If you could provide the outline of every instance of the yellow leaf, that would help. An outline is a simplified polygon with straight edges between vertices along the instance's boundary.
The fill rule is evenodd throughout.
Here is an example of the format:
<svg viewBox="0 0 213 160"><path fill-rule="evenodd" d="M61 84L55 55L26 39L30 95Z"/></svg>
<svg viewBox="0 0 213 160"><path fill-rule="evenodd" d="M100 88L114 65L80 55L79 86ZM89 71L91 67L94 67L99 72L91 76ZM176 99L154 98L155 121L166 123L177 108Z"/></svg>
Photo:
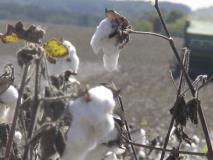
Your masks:
<svg viewBox="0 0 213 160"><path fill-rule="evenodd" d="M50 39L44 46L44 48L46 52L49 55L47 56L59 58L68 55L68 49L64 46L62 42L61 42L56 39Z"/></svg>
<svg viewBox="0 0 213 160"><path fill-rule="evenodd" d="M208 148L207 145L203 145L205 146L202 146L200 150L201 150L202 153L207 153L208 152Z"/></svg>
<svg viewBox="0 0 213 160"><path fill-rule="evenodd" d="M1 36L2 42L5 43L14 43L19 41L20 40L16 34L14 33L9 34L8 35L6 34Z"/></svg>

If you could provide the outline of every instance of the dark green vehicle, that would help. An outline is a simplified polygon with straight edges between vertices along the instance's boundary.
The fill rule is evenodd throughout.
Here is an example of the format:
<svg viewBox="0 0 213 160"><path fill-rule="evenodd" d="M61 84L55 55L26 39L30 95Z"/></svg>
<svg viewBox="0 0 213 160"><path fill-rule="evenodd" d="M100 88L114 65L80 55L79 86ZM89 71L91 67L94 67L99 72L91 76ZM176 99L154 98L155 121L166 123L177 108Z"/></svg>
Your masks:
<svg viewBox="0 0 213 160"><path fill-rule="evenodd" d="M191 78L194 79L199 75L203 75L205 74L209 76L213 75L213 22L201 21L194 20L192 21L187 21L185 26L184 33L184 42L183 47L185 47L189 48L191 52L190 51L189 66L188 71ZM174 78L178 78L180 75L180 68L178 64L176 63L171 63L171 68L173 75ZM183 56L181 53L181 58L183 58Z"/></svg>
<svg viewBox="0 0 213 160"><path fill-rule="evenodd" d="M189 62L189 72L190 76L194 79L198 75L203 74L207 74L208 76L213 75L213 22L199 21L187 21L184 36L184 46L188 47L191 50Z"/></svg>

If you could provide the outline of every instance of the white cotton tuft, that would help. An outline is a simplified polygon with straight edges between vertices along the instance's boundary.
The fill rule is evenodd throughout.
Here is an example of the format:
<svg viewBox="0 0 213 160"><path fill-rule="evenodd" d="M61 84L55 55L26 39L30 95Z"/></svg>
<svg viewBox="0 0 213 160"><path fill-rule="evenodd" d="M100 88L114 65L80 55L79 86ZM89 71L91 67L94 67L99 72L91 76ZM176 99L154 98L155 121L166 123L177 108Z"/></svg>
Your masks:
<svg viewBox="0 0 213 160"><path fill-rule="evenodd" d="M56 151L56 153L49 157L48 160L60 160L60 156Z"/></svg>
<svg viewBox="0 0 213 160"><path fill-rule="evenodd" d="M143 129L139 129L137 130L136 130L131 133L131 137L134 142L142 144L146 144L147 141L146 136L146 131Z"/></svg>
<svg viewBox="0 0 213 160"><path fill-rule="evenodd" d="M118 65L119 53L117 54L110 55L104 54L103 59L104 66L107 71L111 72L115 70L118 70Z"/></svg>
<svg viewBox="0 0 213 160"><path fill-rule="evenodd" d="M146 158L146 154L144 150L140 149L138 153L138 159L142 159L142 160Z"/></svg>
<svg viewBox="0 0 213 160"><path fill-rule="evenodd" d="M68 57L71 61L71 65L70 63L71 68L69 69L71 69L75 72L73 73L76 73L78 72L79 64L79 57L77 55L76 49L75 47L70 41L64 40L63 43L68 49L69 53Z"/></svg>
<svg viewBox="0 0 213 160"><path fill-rule="evenodd" d="M73 77L69 77L69 79L68 79L70 83L75 84L81 85L80 84L80 83L77 79Z"/></svg>
<svg viewBox="0 0 213 160"><path fill-rule="evenodd" d="M153 6L155 6L156 0L149 0L150 4Z"/></svg>
<svg viewBox="0 0 213 160"><path fill-rule="evenodd" d="M60 75L61 74L65 71L67 70L71 70L75 73L79 72L78 71L80 61L76 51L76 50L75 46L69 41L65 40L64 39L63 44L66 45L64 46L68 48L68 52L69 52L67 56L59 58L56 59L56 64L54 64L48 63L48 70L50 75L56 74Z"/></svg>
<svg viewBox="0 0 213 160"><path fill-rule="evenodd" d="M192 138L195 144L199 144L200 143L200 139L197 135L193 135L193 137Z"/></svg>
<svg viewBox="0 0 213 160"><path fill-rule="evenodd" d="M101 111L104 111L106 113L112 113L113 110L115 106L115 101L113 97L113 94L111 90L103 86L96 86L98 87L91 88L88 92L90 96L91 100L91 106L92 104L94 109L95 108L97 107L97 110L104 109Z"/></svg>
<svg viewBox="0 0 213 160"><path fill-rule="evenodd" d="M90 44L95 54L97 54L102 50L104 54L103 58L104 66L105 67L107 71L111 71L119 69L117 67L120 50L119 44L116 36L109 38L109 35L115 32L116 31L116 27L113 27L112 19L111 21L109 18L105 18L105 19L101 21L96 30L96 31L92 37Z"/></svg>
<svg viewBox="0 0 213 160"><path fill-rule="evenodd" d="M14 140L18 146L20 143L21 145L22 135L20 131L15 131Z"/></svg>
<svg viewBox="0 0 213 160"><path fill-rule="evenodd" d="M98 54L103 47L106 42L107 39L109 39L109 35L115 31L116 30L112 28L112 24L110 19L108 18L104 18L106 19L103 19L97 27L96 31L92 37L90 43L91 46L95 54Z"/></svg>
<svg viewBox="0 0 213 160"><path fill-rule="evenodd" d="M116 152L119 147L117 146L110 146L110 147L106 145L103 145L108 143L110 142L115 141L117 140L119 136L119 132L117 127L114 127L112 131L111 131L101 139L98 141L98 145L92 150L87 154L87 160L98 160L103 159L108 152L116 153Z"/></svg>
<svg viewBox="0 0 213 160"><path fill-rule="evenodd" d="M112 153L108 155L103 159L106 160L118 160L118 159L115 153Z"/></svg>
<svg viewBox="0 0 213 160"><path fill-rule="evenodd" d="M113 95L111 90L103 86L99 86L92 88L88 91L89 99L90 100L86 100L84 96L77 99L73 102L68 105L69 109L72 115L72 119L71 126L68 132L66 145L66 149L64 154L62 157L63 160L68 160L72 159L79 160L86 160L87 154L97 146L98 142L106 136L109 132L113 130L114 126L114 121L112 116L112 112L115 106L115 102L113 98Z"/></svg>
<svg viewBox="0 0 213 160"><path fill-rule="evenodd" d="M12 104L16 103L16 102L18 98L18 92L16 88L14 86L10 85L8 89L0 95L0 99L3 103L8 104Z"/></svg>
<svg viewBox="0 0 213 160"><path fill-rule="evenodd" d="M0 95L0 101L4 103L0 106L1 107L0 112L0 123L4 123L8 124L12 123L13 118L15 110L16 103L18 98L18 92L17 90L14 86L10 85L8 89Z"/></svg>

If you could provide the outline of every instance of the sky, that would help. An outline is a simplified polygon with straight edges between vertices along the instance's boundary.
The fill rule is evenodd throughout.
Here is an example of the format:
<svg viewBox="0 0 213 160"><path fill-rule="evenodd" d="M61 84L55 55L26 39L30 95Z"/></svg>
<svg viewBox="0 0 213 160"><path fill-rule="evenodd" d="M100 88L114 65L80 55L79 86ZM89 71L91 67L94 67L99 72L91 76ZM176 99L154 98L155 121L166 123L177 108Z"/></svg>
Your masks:
<svg viewBox="0 0 213 160"><path fill-rule="evenodd" d="M158 0L161 1L165 1L169 2L178 3L184 4L188 6L193 10L200 9L200 8L204 8L208 7L213 6L213 0ZM150 1L148 0L143 0L146 1Z"/></svg>

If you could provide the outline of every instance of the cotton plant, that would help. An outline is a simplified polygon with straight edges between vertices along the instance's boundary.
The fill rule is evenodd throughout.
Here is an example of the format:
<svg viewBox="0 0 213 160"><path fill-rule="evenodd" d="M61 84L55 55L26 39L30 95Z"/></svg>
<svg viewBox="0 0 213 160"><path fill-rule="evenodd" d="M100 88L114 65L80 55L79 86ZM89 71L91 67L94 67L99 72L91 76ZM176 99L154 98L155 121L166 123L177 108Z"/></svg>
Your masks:
<svg viewBox="0 0 213 160"><path fill-rule="evenodd" d="M63 44L68 50L68 55L64 57L60 57L56 59L55 64L49 63L48 64L48 71L50 75L56 74L60 75L61 74L65 71L68 70L72 70L73 74L77 74L78 73L79 65L80 61L75 47L71 42L67 40L63 40Z"/></svg>
<svg viewBox="0 0 213 160"><path fill-rule="evenodd" d="M118 62L121 50L127 44L129 40L129 34L125 30L129 27L128 20L124 17L115 11L106 9L105 12L105 17L99 24L96 29L96 30L91 39L90 44L95 54L99 54L101 50L102 52L103 50L103 62L104 66L107 71L111 71L118 70Z"/></svg>
<svg viewBox="0 0 213 160"><path fill-rule="evenodd" d="M125 147L123 147L121 148L120 144L116 142L119 142L120 137L121 133L120 134L121 128L122 127L116 120L115 123L116 124L112 131L111 131L105 136L101 139L98 140L97 145L96 147L87 154L87 160L95 160L106 159L117 160L117 155L121 155L122 154L126 151ZM109 142L113 143L113 145L108 145Z"/></svg>
<svg viewBox="0 0 213 160"><path fill-rule="evenodd" d="M106 87L101 85L102 86L97 86L88 90L83 96L78 98L72 102L72 100L68 106L69 110L72 116L72 120L67 136L66 148L64 153L62 156L62 160L68 160L72 159L79 160L86 160L89 152L96 148L101 140L105 139L109 133L113 131L115 124L113 118L113 111L115 107L115 102L112 91Z"/></svg>

